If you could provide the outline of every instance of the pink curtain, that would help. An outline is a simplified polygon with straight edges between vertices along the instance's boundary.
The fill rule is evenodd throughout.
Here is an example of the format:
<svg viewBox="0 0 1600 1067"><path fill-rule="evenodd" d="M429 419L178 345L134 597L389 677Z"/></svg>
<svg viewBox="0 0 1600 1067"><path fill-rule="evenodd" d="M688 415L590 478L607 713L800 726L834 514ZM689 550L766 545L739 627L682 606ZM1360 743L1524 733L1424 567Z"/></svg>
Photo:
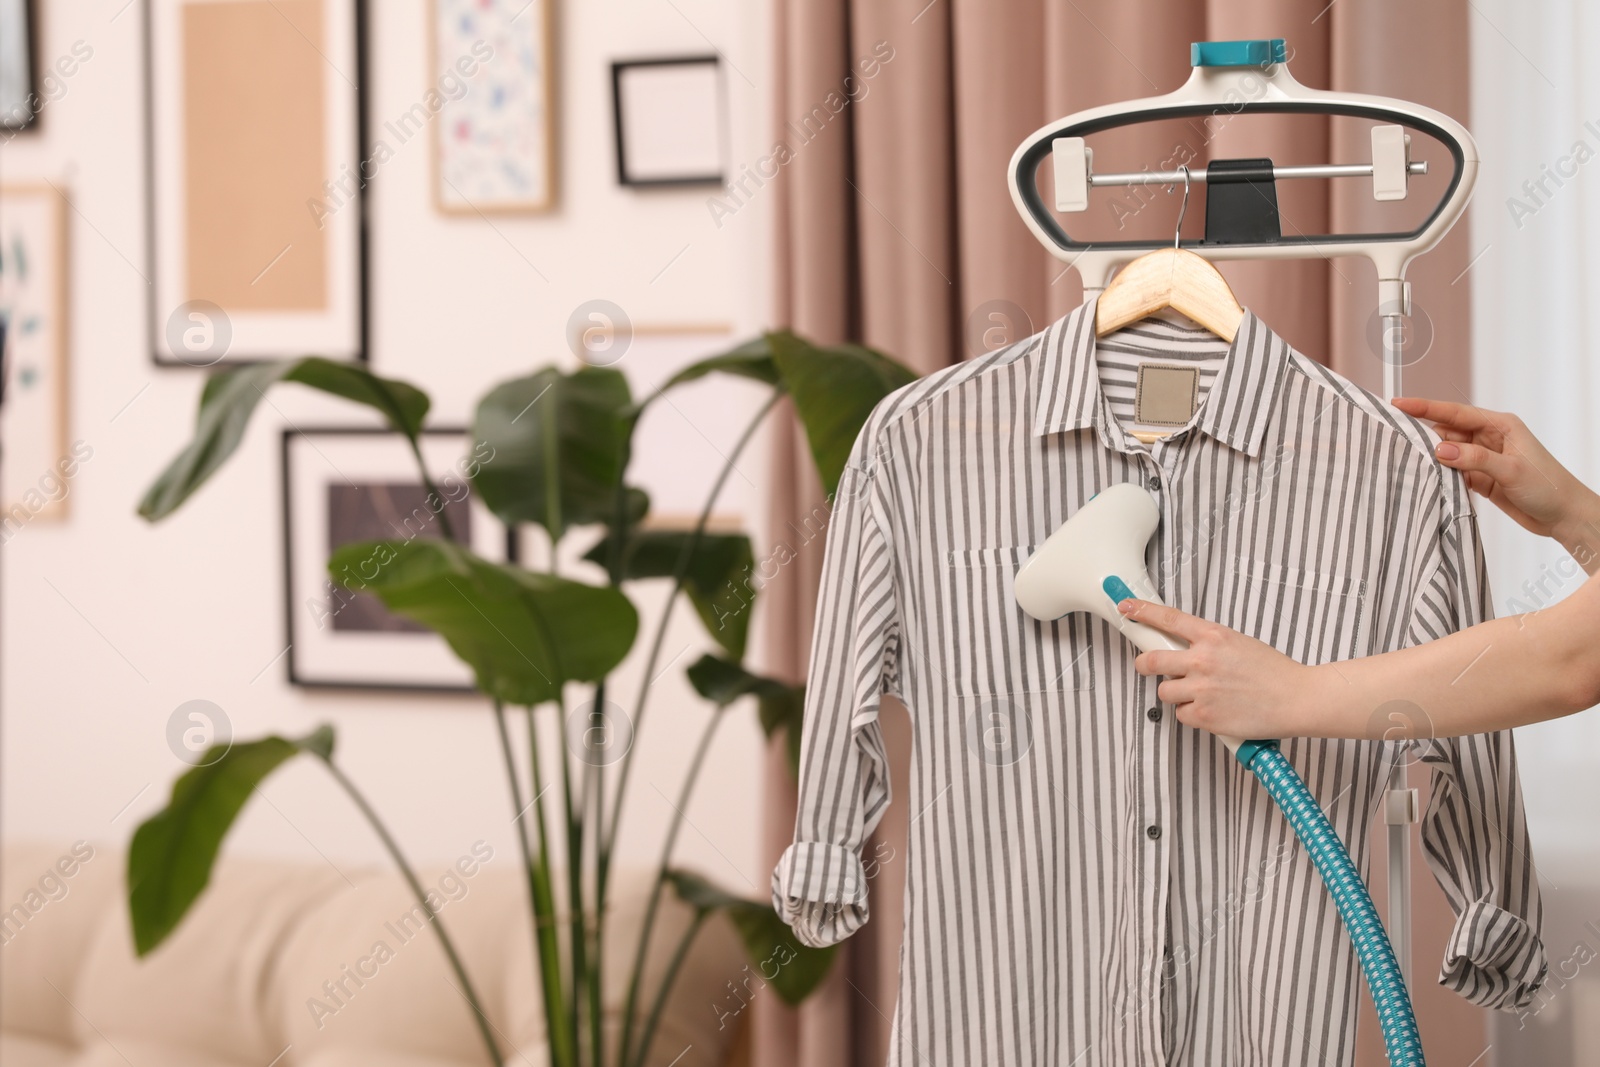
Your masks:
<svg viewBox="0 0 1600 1067"><path fill-rule="evenodd" d="M1405 6L1371 0L1223 0L1158 6L1121 0L776 0L776 139L789 149L777 180L776 319L822 343L859 339L925 373L1028 335L1082 302L1080 279L1040 247L1018 218L1007 193L1005 166L1018 142L1042 124L1085 107L1174 90L1189 74L1188 45L1194 40L1285 37L1292 51L1289 69L1307 85L1401 97L1463 118L1468 114L1467 0L1422 0ZM757 1005L752 1056L761 1067L830 1067L884 1063L895 1005L904 865L890 858L873 877L871 923L844 945L826 986L794 1012L767 998ZM1373 269L1364 260L1229 264L1224 270L1239 297L1299 349L1374 390L1382 378L1371 317L1376 305ZM1260 155L1282 163L1366 161L1368 123L1303 116L1257 116L1207 125L1168 121L1099 136L1095 165L1099 171L1160 166L1183 144L1195 152L1187 161ZM1473 255L1465 222L1409 271L1420 323L1411 351L1427 354L1407 371L1408 392L1454 398L1470 394L1467 286L1455 284ZM1434 168L1404 205L1377 205L1361 180L1280 182L1278 190L1285 234L1409 228L1439 194L1449 161L1416 145ZM1417 856L1416 999L1431 1060L1468 1063L1484 1049L1483 1013L1433 984L1451 913ZM803 679L823 546L811 541L766 592L770 661L778 672ZM790 421L774 452L773 529L780 538L823 500L803 440ZM1148 192L1082 218L1082 237L1171 234L1180 195ZM795 799L792 775L774 749L767 778L765 847L772 863L790 840ZM910 733L905 712L884 711L895 783L907 780ZM907 810L895 803L878 832L879 856L903 857ZM1362 1063L1384 1063L1371 1012L1363 1021ZM1187 207L1185 237L1203 233L1204 192L1196 188Z"/></svg>

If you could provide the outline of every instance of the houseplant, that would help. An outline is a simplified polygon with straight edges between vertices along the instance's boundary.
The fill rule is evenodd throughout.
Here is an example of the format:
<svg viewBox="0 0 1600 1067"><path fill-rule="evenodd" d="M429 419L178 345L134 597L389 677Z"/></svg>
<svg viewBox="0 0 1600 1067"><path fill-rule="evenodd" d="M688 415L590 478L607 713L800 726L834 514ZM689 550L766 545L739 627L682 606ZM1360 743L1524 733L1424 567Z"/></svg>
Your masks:
<svg viewBox="0 0 1600 1067"><path fill-rule="evenodd" d="M852 444L874 404L915 375L880 353L854 345L823 347L788 332L773 332L681 370L651 396L635 402L620 371L588 365L568 372L552 367L496 385L480 400L472 428L475 461L466 470L472 490L506 524L539 526L554 550L568 535L592 539L584 557L604 579L595 581L485 560L452 539L447 508L422 461L419 443L430 399L413 385L318 357L260 363L213 374L202 393L193 439L149 488L138 509L151 522L172 514L229 459L267 389L294 382L370 407L409 442L443 536L371 542L341 547L328 561L333 582L378 596L389 609L437 631L473 672L477 686L491 701L515 811L532 915L538 983L555 1067L643 1067L672 981L694 935L713 915L730 919L757 965L782 950L784 963L768 981L785 1001L797 1003L824 977L833 952L796 946L767 902L741 899L672 864L674 845L717 725L739 697L753 696L767 736L784 735L792 764L797 759L803 691L798 687L750 672L743 663L755 588L748 579L755 555L748 537L707 529L716 498L745 445L779 401L788 396L804 429L822 484L831 498ZM636 745L620 756L615 784L605 782L606 762L569 743L567 697L572 686L591 686L593 714L609 708L608 679L638 638L638 618L626 584L645 578L672 578L673 592L649 646L642 684L625 714L638 737L672 605L685 593L718 649L688 667L689 682L717 708L693 753L662 848L630 974L620 1037L608 1042L603 1026L602 967L613 856ZM175 782L168 805L140 825L129 848L127 884L136 952L147 954L172 932L204 889L223 839L254 788L286 760L305 754L322 763L373 827L427 914L473 1011L491 1063L505 1062L463 962L389 829L334 758L334 730L325 724L300 739L271 736L216 748ZM640 414L666 392L710 374L731 374L767 385L771 394L737 440L692 528L672 531L648 525L649 497L626 478ZM672 952L658 989L644 988L643 973L659 902L669 889L689 905L695 918ZM560 744L560 782L542 783L537 716L551 710ZM520 781L505 720L518 707L527 719L532 781ZM558 845L567 862L561 879L552 864Z"/></svg>

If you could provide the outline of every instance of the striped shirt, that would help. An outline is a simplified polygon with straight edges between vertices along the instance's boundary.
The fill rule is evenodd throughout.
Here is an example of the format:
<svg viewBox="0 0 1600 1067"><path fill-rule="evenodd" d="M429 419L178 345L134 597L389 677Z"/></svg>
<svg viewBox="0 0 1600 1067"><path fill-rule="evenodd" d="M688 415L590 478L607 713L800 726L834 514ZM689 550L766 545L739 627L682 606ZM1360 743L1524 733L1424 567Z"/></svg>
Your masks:
<svg viewBox="0 0 1600 1067"><path fill-rule="evenodd" d="M1029 340L911 383L876 407L855 445L832 506L806 699L797 832L772 876L774 906L805 944L837 943L868 920L868 883L858 854L891 800L878 708L884 693L902 699L911 712L910 825L892 1065L1350 1065L1360 974L1331 898L1268 795L1213 736L1182 725L1131 666L1136 651L1105 623L1080 614L1039 624L1013 603L1014 572L1058 526L1103 487L1133 480L1156 495L1163 518L1146 560L1164 601L1255 636L1305 664L1345 659L1417 644L1482 620L1490 612L1474 512L1460 476L1436 464L1423 427L1291 348L1248 311L1233 343L1152 319L1095 341L1093 299ZM1528 1003L1545 971L1538 893L1509 733L1418 743L1409 754L1432 770L1432 798L1421 827L1427 862L1458 916L1438 980L1478 1004L1510 1009ZM1282 746L1364 871L1395 742L1296 739ZM1193 418L1148 446L1127 432L1137 365L1148 360L1207 369Z"/></svg>

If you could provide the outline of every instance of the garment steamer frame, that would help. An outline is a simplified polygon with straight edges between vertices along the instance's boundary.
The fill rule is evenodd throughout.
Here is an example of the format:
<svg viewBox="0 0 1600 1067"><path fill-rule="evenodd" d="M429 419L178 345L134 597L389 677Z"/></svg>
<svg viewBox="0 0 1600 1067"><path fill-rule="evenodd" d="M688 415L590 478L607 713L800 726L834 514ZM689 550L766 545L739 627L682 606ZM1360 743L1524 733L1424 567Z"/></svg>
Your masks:
<svg viewBox="0 0 1600 1067"><path fill-rule="evenodd" d="M1432 249L1457 221L1470 199L1480 165L1476 144L1466 127L1439 111L1394 98L1314 89L1297 82L1288 71L1286 49L1281 41L1206 42L1193 47L1191 77L1174 92L1079 111L1040 128L1019 146L1008 164L1011 198L1028 227L1053 256L1080 271L1086 296L1103 290L1113 271L1149 251L1170 245L1164 241L1077 242L1046 208L1037 183L1037 168L1047 156L1056 156L1057 210L1083 210L1088 187L1094 184L1172 184L1172 176L1151 173L1109 176L1097 183L1087 170L1093 154L1084 152L1081 138L1094 132L1159 119L1261 113L1340 114L1406 125L1437 138L1451 153L1455 168L1443 197L1428 218L1412 232L1289 236L1272 243L1208 244L1183 240L1179 245L1212 260L1330 258L1336 256L1365 256L1376 266L1382 327L1383 395L1387 401L1401 394L1403 319L1410 314L1410 288L1404 274L1411 259ZM1388 926L1404 980L1409 986L1411 974L1411 867L1410 826L1419 820L1417 791L1409 786L1405 750L1397 745L1389 772L1384 814L1388 827ZM1375 174L1375 194L1382 199L1403 198L1407 176L1424 168L1410 162L1407 137L1398 174L1385 174L1375 129L1373 166L1275 168L1281 178ZM1192 180L1204 182L1205 174L1197 169ZM1077 161L1081 172L1063 173Z"/></svg>

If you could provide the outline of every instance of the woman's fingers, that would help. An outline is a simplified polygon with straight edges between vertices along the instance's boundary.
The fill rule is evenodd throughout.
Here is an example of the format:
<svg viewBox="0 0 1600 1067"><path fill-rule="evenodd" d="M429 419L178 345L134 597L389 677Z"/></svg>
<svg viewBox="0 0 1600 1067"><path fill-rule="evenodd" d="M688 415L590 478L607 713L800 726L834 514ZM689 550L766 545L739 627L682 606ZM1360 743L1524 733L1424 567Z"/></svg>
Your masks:
<svg viewBox="0 0 1600 1067"><path fill-rule="evenodd" d="M1486 498L1490 498L1496 487L1495 481L1487 475L1480 471L1465 471L1466 479L1469 489Z"/></svg>
<svg viewBox="0 0 1600 1067"><path fill-rule="evenodd" d="M1178 705L1186 704L1193 700L1192 685L1186 679L1178 678L1169 678L1160 683L1157 690L1158 699L1169 704Z"/></svg>
<svg viewBox="0 0 1600 1067"><path fill-rule="evenodd" d="M1500 483L1515 483L1519 475L1517 460L1504 454L1471 442L1442 441L1435 449L1435 455L1442 464L1463 472L1480 472Z"/></svg>
<svg viewBox="0 0 1600 1067"><path fill-rule="evenodd" d="M1185 675L1188 669L1187 654L1182 651L1159 650L1140 654L1135 660L1135 669L1139 674L1150 677L1159 676L1173 677Z"/></svg>
<svg viewBox="0 0 1600 1067"><path fill-rule="evenodd" d="M1393 398L1392 404L1405 413L1428 422L1445 425L1463 431L1501 430L1506 424L1508 416L1471 405L1447 401L1410 397Z"/></svg>
<svg viewBox="0 0 1600 1067"><path fill-rule="evenodd" d="M1168 606L1140 600L1131 599L1119 602L1118 608L1125 616L1191 642L1202 636L1210 624L1193 616Z"/></svg>
<svg viewBox="0 0 1600 1067"><path fill-rule="evenodd" d="M1172 704L1176 707L1193 707L1189 703L1195 700L1194 683L1187 678L1163 678L1162 685L1155 686L1155 699L1166 704Z"/></svg>

